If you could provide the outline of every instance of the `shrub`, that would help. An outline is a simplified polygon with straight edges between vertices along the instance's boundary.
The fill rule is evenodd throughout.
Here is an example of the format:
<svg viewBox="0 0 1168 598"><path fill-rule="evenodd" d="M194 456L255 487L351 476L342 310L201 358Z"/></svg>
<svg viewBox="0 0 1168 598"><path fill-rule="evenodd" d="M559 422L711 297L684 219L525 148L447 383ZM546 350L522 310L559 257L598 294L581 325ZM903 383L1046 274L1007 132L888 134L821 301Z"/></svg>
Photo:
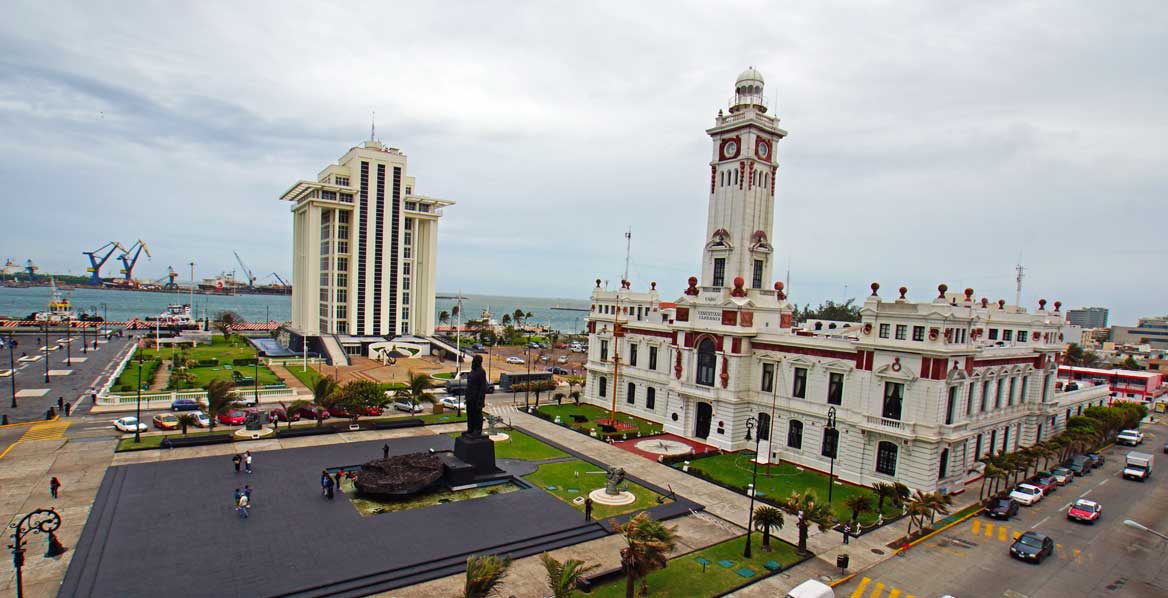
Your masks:
<svg viewBox="0 0 1168 598"><path fill-rule="evenodd" d="M232 364L238 366L246 366L255 365L257 362L257 358L253 357L248 358L237 358L232 360Z"/></svg>

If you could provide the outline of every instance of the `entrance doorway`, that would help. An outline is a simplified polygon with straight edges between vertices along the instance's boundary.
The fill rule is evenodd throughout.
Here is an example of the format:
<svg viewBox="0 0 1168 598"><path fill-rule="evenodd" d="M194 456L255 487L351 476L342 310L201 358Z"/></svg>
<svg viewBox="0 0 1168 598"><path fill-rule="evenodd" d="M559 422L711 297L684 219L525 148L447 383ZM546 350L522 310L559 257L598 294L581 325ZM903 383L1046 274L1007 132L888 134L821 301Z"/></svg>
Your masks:
<svg viewBox="0 0 1168 598"><path fill-rule="evenodd" d="M701 402L697 402L697 410L695 432L695 437L704 439L708 438L710 431L712 416L712 407L709 403Z"/></svg>

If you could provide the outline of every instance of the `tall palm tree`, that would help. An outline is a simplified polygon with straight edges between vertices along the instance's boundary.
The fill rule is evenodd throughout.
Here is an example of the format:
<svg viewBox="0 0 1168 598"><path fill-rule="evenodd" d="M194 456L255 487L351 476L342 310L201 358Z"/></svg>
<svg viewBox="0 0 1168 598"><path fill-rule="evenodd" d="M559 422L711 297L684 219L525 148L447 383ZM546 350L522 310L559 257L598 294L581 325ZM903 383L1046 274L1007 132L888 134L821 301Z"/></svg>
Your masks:
<svg viewBox="0 0 1168 598"><path fill-rule="evenodd" d="M317 425L320 426L323 422L322 412L333 406L338 399L339 395L339 386L336 380L330 376L323 376L314 383L312 389L313 398L312 402L316 405L317 419Z"/></svg>
<svg viewBox="0 0 1168 598"><path fill-rule="evenodd" d="M873 485L873 489L877 496L877 512L883 513L883 502L887 499L891 500L894 505L899 501L900 495L898 490L894 484L885 482L878 482Z"/></svg>
<svg viewBox="0 0 1168 598"><path fill-rule="evenodd" d="M568 393L568 397L572 399L576 405L579 405L582 394L579 389L574 389Z"/></svg>
<svg viewBox="0 0 1168 598"><path fill-rule="evenodd" d="M197 425L198 420L192 413L182 413L177 416L177 423L181 426L182 434L185 435L188 433L188 426Z"/></svg>
<svg viewBox="0 0 1168 598"><path fill-rule="evenodd" d="M486 598L497 593L500 585L506 575L511 562L509 557L500 557L496 555L476 555L468 558L467 563L465 586L460 598Z"/></svg>
<svg viewBox="0 0 1168 598"><path fill-rule="evenodd" d="M1001 469L992 463L985 461L982 476L982 482L979 494L979 499L984 498L988 486L990 490L990 494L993 495L994 486L996 486L996 481L1001 478ZM989 481L994 481L995 485L989 485Z"/></svg>
<svg viewBox="0 0 1168 598"><path fill-rule="evenodd" d="M443 309L439 314L438 319L440 323L444 324L450 322L450 313Z"/></svg>
<svg viewBox="0 0 1168 598"><path fill-rule="evenodd" d="M807 554L807 542L808 532L811 525L817 525L820 531L826 531L833 523L833 514L829 503L820 502L814 492L809 491L803 493L793 492L782 506L785 511L797 516L796 524L798 531L798 552L802 555Z"/></svg>
<svg viewBox="0 0 1168 598"><path fill-rule="evenodd" d="M854 527L861 513L871 511L872 509L872 498L867 494L855 494L847 497L844 501L845 506L851 510L851 521Z"/></svg>
<svg viewBox="0 0 1168 598"><path fill-rule="evenodd" d="M502 319L501 317L501 322L503 326L509 326L511 323L511 316L508 314L503 314Z"/></svg>
<svg viewBox="0 0 1168 598"><path fill-rule="evenodd" d="M241 405L233 394L233 385L230 381L219 379L210 381L207 386L206 409L210 422L210 430L213 431L216 424L218 416Z"/></svg>
<svg viewBox="0 0 1168 598"><path fill-rule="evenodd" d="M755 528L761 531L763 535L762 542L762 546L764 550L770 550L771 529L781 529L784 524L784 518L781 510L767 505L762 505L755 510L754 519Z"/></svg>
<svg viewBox="0 0 1168 598"><path fill-rule="evenodd" d="M522 322L524 318L524 312L521 308L516 308L512 315L512 320L515 322L516 326L522 326Z"/></svg>
<svg viewBox="0 0 1168 598"><path fill-rule="evenodd" d="M458 318L461 311L460 305L456 304L452 306L451 311L450 318Z"/></svg>
<svg viewBox="0 0 1168 598"><path fill-rule="evenodd" d="M569 559L563 562L558 561L545 552L540 555L541 561L545 568L548 578L548 586L552 593L553 598L570 598L581 580L587 573L598 568L599 564L586 565L584 561L575 559Z"/></svg>
<svg viewBox="0 0 1168 598"><path fill-rule="evenodd" d="M640 589L642 597L648 594L646 577L652 572L666 567L668 563L667 554L676 547L676 527L668 527L650 517L646 512L641 511L622 524L610 519L610 525L616 532L621 534L626 543L620 553L622 569L626 577L626 598L634 598L637 579L641 581Z"/></svg>
<svg viewBox="0 0 1168 598"><path fill-rule="evenodd" d="M909 520L908 530L907 534L911 536L914 524L917 526L918 530L923 528L924 519L931 513L928 505L922 502L913 500L908 503L906 514Z"/></svg>
<svg viewBox="0 0 1168 598"><path fill-rule="evenodd" d="M398 396L417 404L424 402L428 402L435 406L439 405L437 397L427 392L431 385L430 378L427 374L410 371L408 375L406 388L399 391Z"/></svg>

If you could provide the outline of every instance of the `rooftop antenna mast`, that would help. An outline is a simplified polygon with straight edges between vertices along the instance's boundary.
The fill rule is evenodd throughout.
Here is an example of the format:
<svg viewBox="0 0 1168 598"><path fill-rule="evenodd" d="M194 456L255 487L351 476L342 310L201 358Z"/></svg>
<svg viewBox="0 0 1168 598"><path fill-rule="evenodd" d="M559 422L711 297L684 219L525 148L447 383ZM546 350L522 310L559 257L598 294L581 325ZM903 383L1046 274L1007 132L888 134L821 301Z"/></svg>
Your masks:
<svg viewBox="0 0 1168 598"><path fill-rule="evenodd" d="M376 141L375 130L375 111L372 111L371 122L371 134L370 141Z"/></svg>
<svg viewBox="0 0 1168 598"><path fill-rule="evenodd" d="M624 275L622 279L627 281L629 276L629 267L631 247L631 225L627 230L625 235L626 239L626 255L625 264Z"/></svg>
<svg viewBox="0 0 1168 598"><path fill-rule="evenodd" d="M1020 305L1020 303L1024 274L1025 269L1021 263L1021 259L1019 256L1019 262L1016 266L1016 290L1015 305Z"/></svg>

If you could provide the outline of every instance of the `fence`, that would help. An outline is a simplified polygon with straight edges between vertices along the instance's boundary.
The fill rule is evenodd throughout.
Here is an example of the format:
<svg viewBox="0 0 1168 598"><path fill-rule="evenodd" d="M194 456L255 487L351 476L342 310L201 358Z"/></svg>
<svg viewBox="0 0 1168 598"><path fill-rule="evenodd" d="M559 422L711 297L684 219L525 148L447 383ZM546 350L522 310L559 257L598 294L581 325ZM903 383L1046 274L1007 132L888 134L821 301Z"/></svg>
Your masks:
<svg viewBox="0 0 1168 598"><path fill-rule="evenodd" d="M141 394L141 400L146 404L164 402L168 404L179 398L187 398L199 400L206 398L208 392L200 390L183 391L151 392ZM104 394L98 397L98 405L121 405L138 401L140 396L136 393L129 393L125 394ZM290 397L295 396L295 391L285 386L265 386L258 390L259 399L270 398ZM236 389L231 392L242 400L246 401L255 397L257 393L254 389Z"/></svg>

